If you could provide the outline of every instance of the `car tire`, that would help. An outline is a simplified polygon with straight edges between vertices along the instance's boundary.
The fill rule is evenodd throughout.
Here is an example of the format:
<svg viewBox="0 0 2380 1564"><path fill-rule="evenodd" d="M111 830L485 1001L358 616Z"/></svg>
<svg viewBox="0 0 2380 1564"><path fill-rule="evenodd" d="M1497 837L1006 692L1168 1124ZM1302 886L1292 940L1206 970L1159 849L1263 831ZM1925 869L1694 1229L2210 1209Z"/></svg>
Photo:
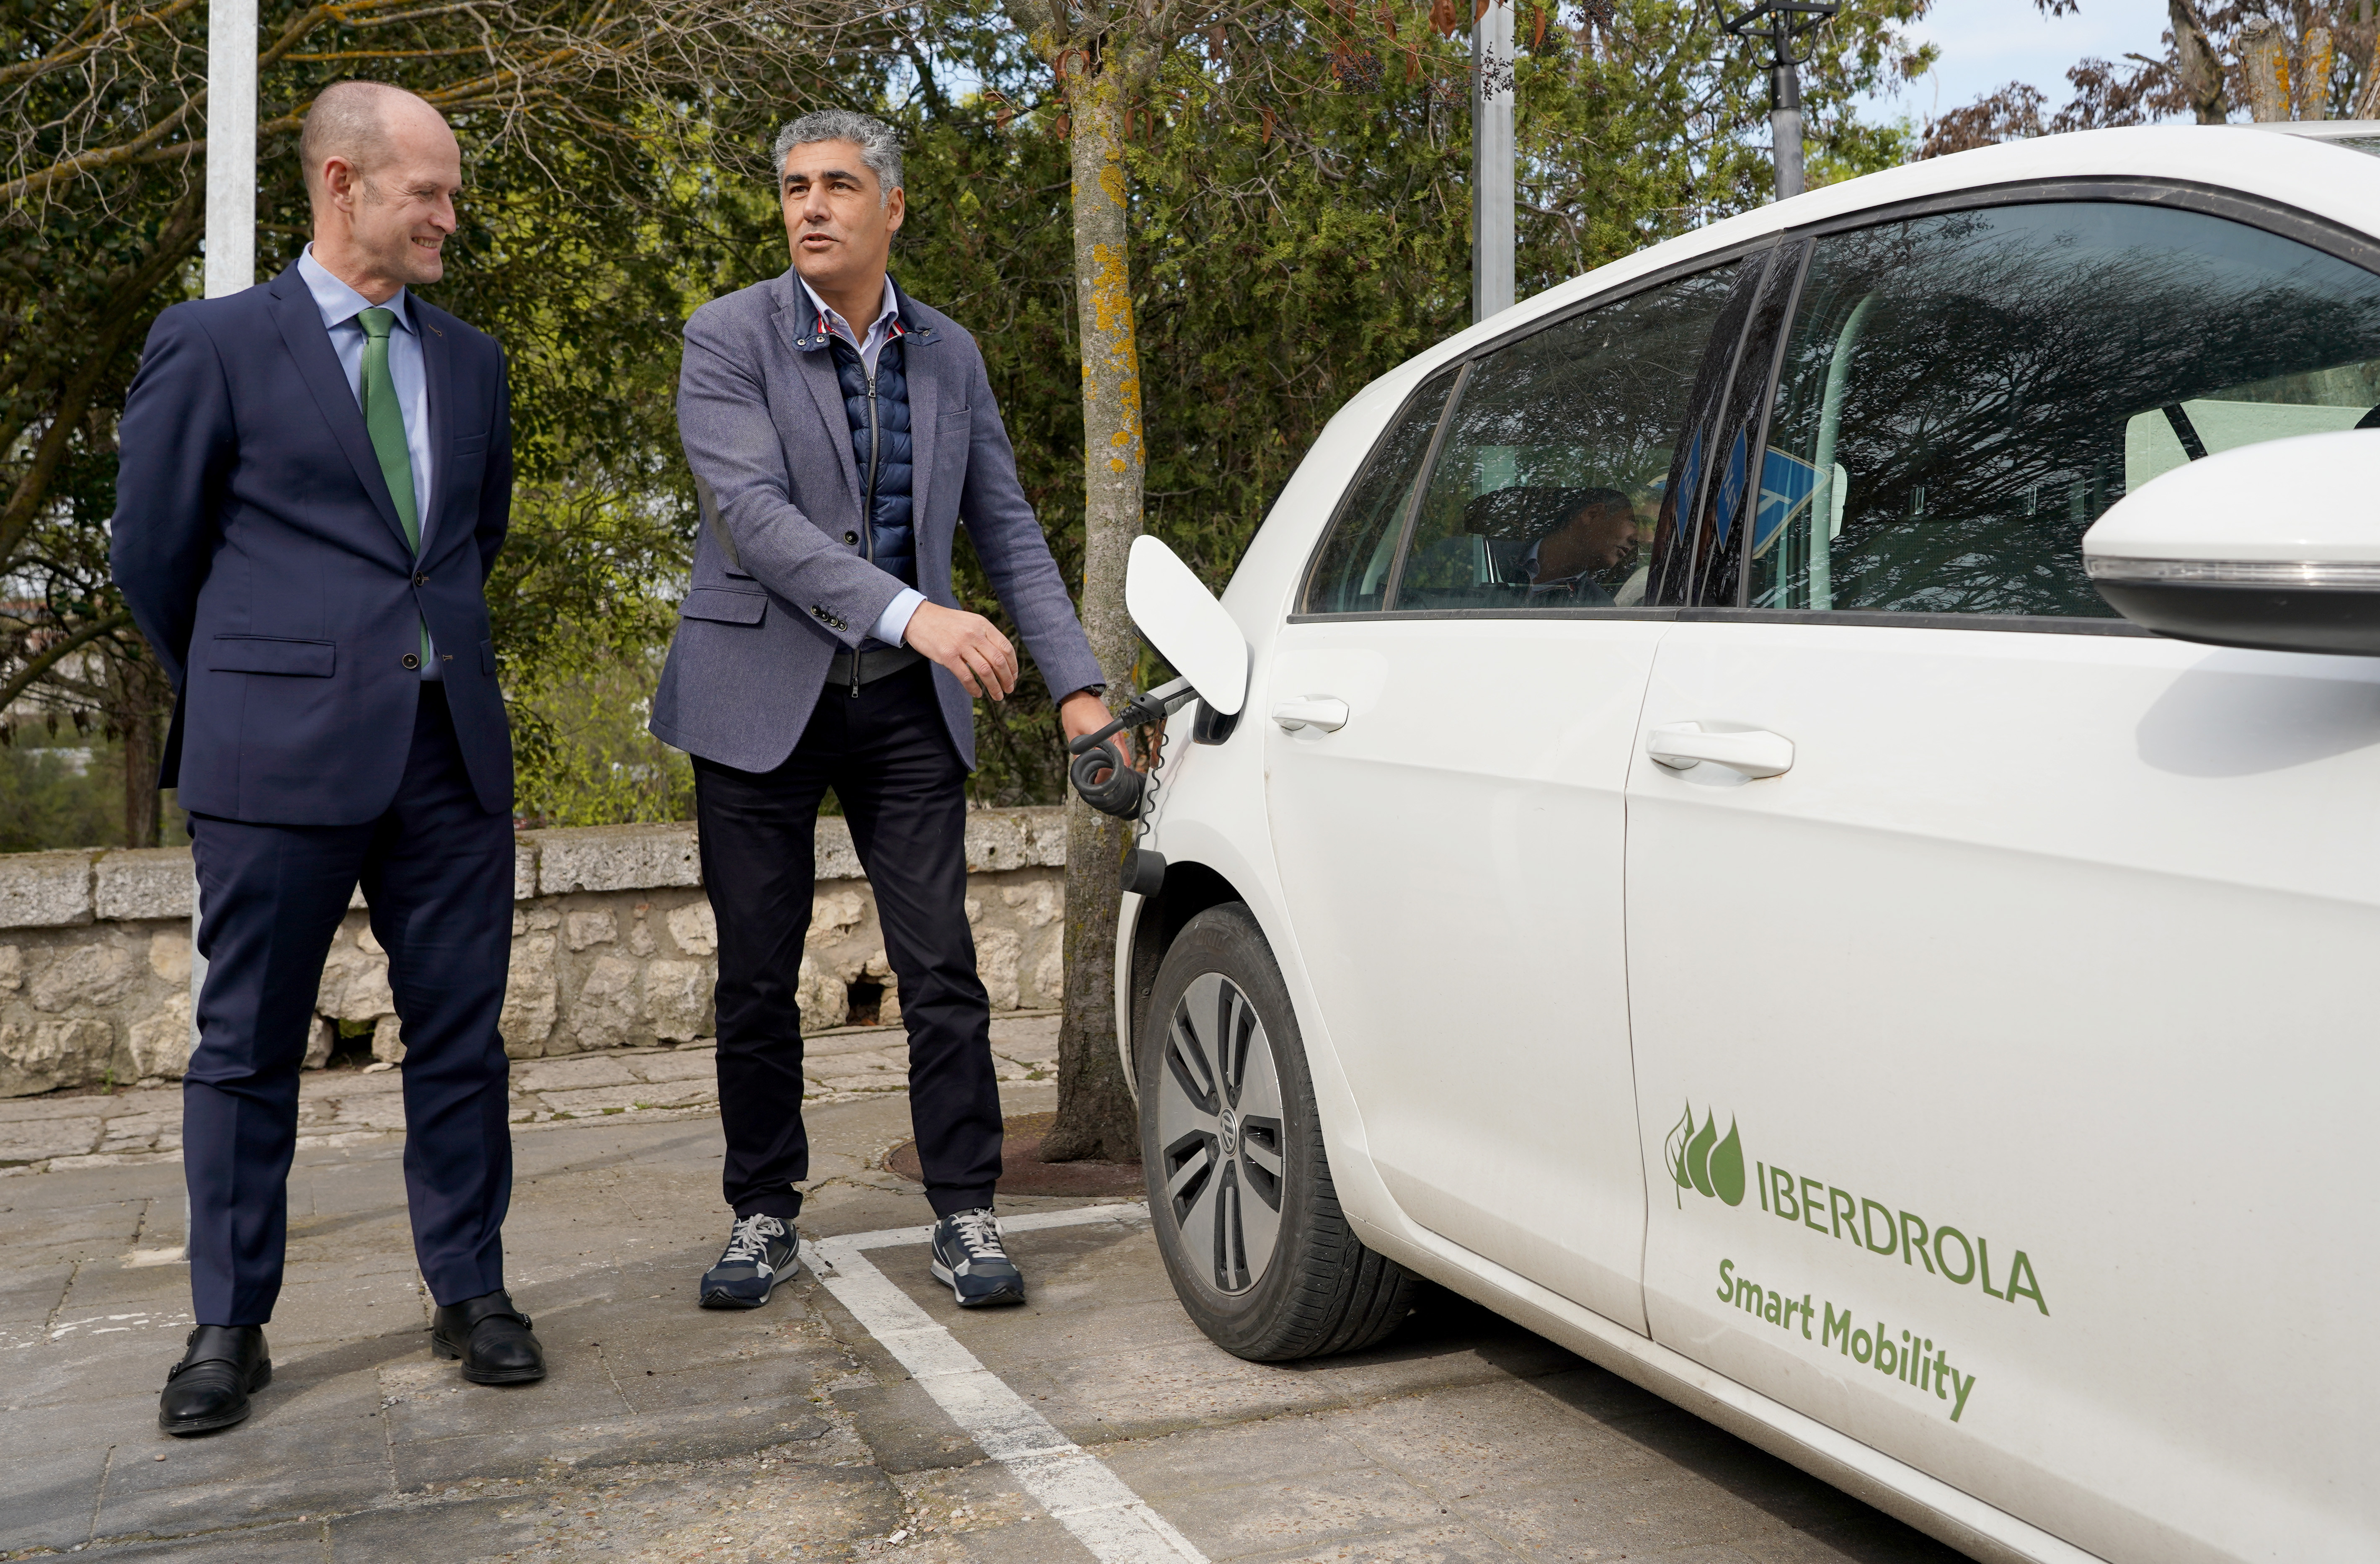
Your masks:
<svg viewBox="0 0 2380 1564"><path fill-rule="evenodd" d="M1232 903L1203 911L1186 925L1160 962L1137 1046L1142 1144L1152 1221L1165 1266L1183 1306L1209 1340L1245 1360L1277 1362L1359 1350L1383 1340L1410 1314L1425 1284L1356 1239L1337 1201L1297 1023L1268 942L1245 905Z"/></svg>

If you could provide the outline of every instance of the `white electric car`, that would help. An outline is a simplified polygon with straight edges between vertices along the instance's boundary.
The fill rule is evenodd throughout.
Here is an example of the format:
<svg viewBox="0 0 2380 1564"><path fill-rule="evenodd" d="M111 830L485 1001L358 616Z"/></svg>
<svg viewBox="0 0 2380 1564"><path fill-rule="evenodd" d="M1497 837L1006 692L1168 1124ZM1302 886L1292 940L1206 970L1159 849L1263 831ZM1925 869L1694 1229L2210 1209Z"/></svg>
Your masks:
<svg viewBox="0 0 2380 1564"><path fill-rule="evenodd" d="M1127 869L1116 988L1160 1241L1182 1302L1213 1340L1245 1357L1282 1360L1378 1341L1425 1278L1474 1298L1982 1559L2304 1562L2380 1558L2380 125L2119 129L2010 144L1861 178L1724 221L1556 287L1421 355L1354 397L1319 437L1216 604L1157 541L1137 544L1128 593L1136 622L1201 697L1173 718Z"/></svg>

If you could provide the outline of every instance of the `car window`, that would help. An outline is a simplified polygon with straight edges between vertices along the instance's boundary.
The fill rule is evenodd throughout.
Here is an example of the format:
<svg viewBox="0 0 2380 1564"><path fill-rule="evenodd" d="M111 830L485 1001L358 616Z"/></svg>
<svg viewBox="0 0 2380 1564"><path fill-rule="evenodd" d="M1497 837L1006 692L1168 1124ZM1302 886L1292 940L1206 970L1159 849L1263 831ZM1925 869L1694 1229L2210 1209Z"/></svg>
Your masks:
<svg viewBox="0 0 2380 1564"><path fill-rule="evenodd" d="M1735 275L1733 292L1713 332L1729 347L1707 354L1694 385L1679 458L1669 481L1676 502L1662 512L1656 529L1647 601L1658 606L1733 605L1738 599L1745 529L1741 524L1755 496L1751 454L1758 443L1781 340L1810 244L1798 239L1745 261Z"/></svg>
<svg viewBox="0 0 2380 1564"><path fill-rule="evenodd" d="M1754 607L2108 617L2113 612L2091 588L2079 553L2082 531L2125 492L2196 457L2266 439L2380 423L2380 277L2295 241L2212 215L2136 204L2079 202L2002 207L1888 224L1818 240L1781 366L1754 531Z"/></svg>
<svg viewBox="0 0 2380 1564"><path fill-rule="evenodd" d="M1714 321L1727 303L1736 269L1731 265L1659 285L1560 321L1477 360L1463 382L1418 506L1393 600L1398 610L1631 606L1643 600L1645 546L1659 512L1678 433Z"/></svg>
<svg viewBox="0 0 2380 1564"><path fill-rule="evenodd" d="M1379 611L1383 606L1403 521L1451 391L1459 374L1459 365L1432 377L1402 408L1367 459L1316 557L1298 612L1305 613L1344 613Z"/></svg>

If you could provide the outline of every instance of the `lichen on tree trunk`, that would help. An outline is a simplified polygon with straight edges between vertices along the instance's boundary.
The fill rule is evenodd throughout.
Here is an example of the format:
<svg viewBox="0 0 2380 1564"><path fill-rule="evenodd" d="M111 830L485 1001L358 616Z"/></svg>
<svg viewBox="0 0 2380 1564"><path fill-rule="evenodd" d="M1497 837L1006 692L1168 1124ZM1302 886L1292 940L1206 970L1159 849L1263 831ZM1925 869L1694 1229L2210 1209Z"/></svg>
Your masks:
<svg viewBox="0 0 2380 1564"><path fill-rule="evenodd" d="M1122 148L1129 50L1111 40L1097 52L1070 45L1052 49L1053 62L1067 83L1073 176L1074 256L1081 344L1086 467L1086 533L1081 621L1105 676L1111 708L1127 697L1138 643L1123 601L1124 575L1130 544L1141 531L1144 469L1139 370L1128 261L1127 180ZM1063 1010L1059 1041L1057 1119L1040 1145L1044 1161L1137 1157L1137 1117L1117 1048L1113 991L1121 867L1131 828L1069 796Z"/></svg>

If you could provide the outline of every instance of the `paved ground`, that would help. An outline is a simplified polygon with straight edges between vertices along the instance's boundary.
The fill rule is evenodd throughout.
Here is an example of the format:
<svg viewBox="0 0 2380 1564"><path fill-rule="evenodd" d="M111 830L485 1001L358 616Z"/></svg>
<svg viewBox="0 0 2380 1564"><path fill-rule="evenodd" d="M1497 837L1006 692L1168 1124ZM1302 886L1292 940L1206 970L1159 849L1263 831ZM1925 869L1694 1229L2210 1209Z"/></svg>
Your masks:
<svg viewBox="0 0 2380 1564"><path fill-rule="evenodd" d="M977 1449L838 1303L806 1275L753 1315L695 1310L692 1285L722 1237L716 1116L699 1108L643 1108L698 1049L524 1066L524 1114L577 1112L559 1094L617 1091L585 1116L523 1125L508 1244L516 1298L536 1315L554 1372L535 1388L475 1388L427 1354L427 1309L406 1241L398 1138L379 1130L395 1103L363 1085L391 1077L308 1078L318 1109L292 1179L289 1281L269 1335L277 1373L249 1425L202 1440L172 1440L154 1431L154 1395L188 1325L177 1158L128 1147L138 1115L152 1146L172 1128L163 1106L84 1097L0 1104L16 1170L0 1192L0 1558L64 1554L218 1564L486 1559L1079 1561L1091 1557ZM1443 1297L1373 1353L1282 1368L1241 1364L1198 1338L1172 1300L1144 1226L1107 1222L1019 1234L1013 1246L1036 1284L1028 1308L963 1315L925 1276L922 1251L878 1249L872 1258L978 1358L1214 1559L1936 1561L1950 1556L1922 1537L1515 1327ZM908 1125L899 1092L842 1090L810 1110L819 1156L805 1230L824 1236L907 1226L926 1218L917 1187L879 1170ZM1010 1111L1047 1109L1052 1088L1031 1080L1047 1024L1002 1024ZM101 1118L79 1147L27 1158L34 1124ZM600 1067L635 1083L588 1084ZM540 1070L580 1072L541 1088Z"/></svg>

